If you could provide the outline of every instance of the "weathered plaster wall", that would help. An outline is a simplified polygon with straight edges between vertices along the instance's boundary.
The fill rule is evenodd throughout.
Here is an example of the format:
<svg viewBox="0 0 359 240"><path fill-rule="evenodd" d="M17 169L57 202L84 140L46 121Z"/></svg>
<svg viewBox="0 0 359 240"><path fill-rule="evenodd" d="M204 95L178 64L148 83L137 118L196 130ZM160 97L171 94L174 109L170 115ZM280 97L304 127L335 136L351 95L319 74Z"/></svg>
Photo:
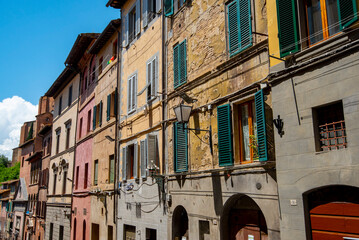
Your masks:
<svg viewBox="0 0 359 240"><path fill-rule="evenodd" d="M90 236L91 229L90 227L91 223L90 221L90 217L92 213L92 209L98 209L91 205L91 198L90 196L84 197L78 196L80 197L74 197L73 199L73 203L72 212L73 210L72 218L71 235L71 239L75 240L78 239L91 239ZM86 232L85 238L83 238L83 231L84 221L86 225L85 233ZM74 222L76 218L76 236L74 235L75 233Z"/></svg>

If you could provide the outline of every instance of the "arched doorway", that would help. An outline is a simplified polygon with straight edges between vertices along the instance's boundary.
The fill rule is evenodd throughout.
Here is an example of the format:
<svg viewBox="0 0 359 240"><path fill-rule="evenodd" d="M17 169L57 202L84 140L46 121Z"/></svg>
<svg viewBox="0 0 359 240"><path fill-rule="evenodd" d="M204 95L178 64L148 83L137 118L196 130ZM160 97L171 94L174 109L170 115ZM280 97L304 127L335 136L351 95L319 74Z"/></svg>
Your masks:
<svg viewBox="0 0 359 240"><path fill-rule="evenodd" d="M182 237L187 237L185 238L189 239L188 218L187 212L183 206L177 206L174 211L173 213L172 220L172 240L182 240Z"/></svg>
<svg viewBox="0 0 359 240"><path fill-rule="evenodd" d="M339 185L332 185L309 191L303 194L306 220L307 234L308 239L317 240L328 240L359 239L359 188L355 187Z"/></svg>
<svg viewBox="0 0 359 240"><path fill-rule="evenodd" d="M228 199L223 209L221 220L221 235L223 240L268 240L268 232L266 222L263 214L261 210L255 202L249 197L245 195L238 194Z"/></svg>

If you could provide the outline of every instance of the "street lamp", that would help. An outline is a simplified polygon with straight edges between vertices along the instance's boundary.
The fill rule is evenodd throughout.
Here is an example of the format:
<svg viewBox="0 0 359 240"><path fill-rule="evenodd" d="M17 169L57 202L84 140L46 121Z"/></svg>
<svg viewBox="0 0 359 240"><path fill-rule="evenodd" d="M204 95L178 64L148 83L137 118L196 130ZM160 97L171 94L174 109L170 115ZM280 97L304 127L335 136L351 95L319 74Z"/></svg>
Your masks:
<svg viewBox="0 0 359 240"><path fill-rule="evenodd" d="M183 124L183 130L187 130L204 131L209 132L209 142L211 154L213 155L212 138L212 129L210 124L209 130L202 129L196 128L197 129L189 128L185 128L184 125L185 124L189 122L190 114L191 116L192 106L185 105L182 103L179 104L179 105L173 108L177 119L177 122L179 122Z"/></svg>

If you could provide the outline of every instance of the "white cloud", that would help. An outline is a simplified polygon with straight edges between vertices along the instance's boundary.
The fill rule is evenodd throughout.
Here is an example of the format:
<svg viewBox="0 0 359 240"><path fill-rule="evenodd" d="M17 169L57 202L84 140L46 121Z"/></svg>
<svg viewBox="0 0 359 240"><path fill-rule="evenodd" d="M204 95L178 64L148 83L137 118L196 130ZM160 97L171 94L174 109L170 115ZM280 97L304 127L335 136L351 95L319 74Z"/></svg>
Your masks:
<svg viewBox="0 0 359 240"><path fill-rule="evenodd" d="M22 98L17 96L13 96L12 98L7 98L0 102L0 154L6 155L11 161L12 153L12 149L18 146L19 144L21 126L22 126L24 122L34 120L38 110L38 106L26 101Z"/></svg>

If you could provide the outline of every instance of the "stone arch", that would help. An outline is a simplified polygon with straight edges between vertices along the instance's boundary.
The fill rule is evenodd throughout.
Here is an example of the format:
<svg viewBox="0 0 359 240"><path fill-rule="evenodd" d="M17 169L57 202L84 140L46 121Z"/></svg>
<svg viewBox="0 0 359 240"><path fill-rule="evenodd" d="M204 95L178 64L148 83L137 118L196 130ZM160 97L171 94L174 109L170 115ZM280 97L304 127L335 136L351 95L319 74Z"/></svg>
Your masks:
<svg viewBox="0 0 359 240"><path fill-rule="evenodd" d="M188 240L189 236L188 217L188 216L187 212L183 206L179 205L180 206L177 206L173 212L172 221L172 238L173 240L177 238L175 237L178 237L178 239L182 239L183 236L186 236Z"/></svg>

